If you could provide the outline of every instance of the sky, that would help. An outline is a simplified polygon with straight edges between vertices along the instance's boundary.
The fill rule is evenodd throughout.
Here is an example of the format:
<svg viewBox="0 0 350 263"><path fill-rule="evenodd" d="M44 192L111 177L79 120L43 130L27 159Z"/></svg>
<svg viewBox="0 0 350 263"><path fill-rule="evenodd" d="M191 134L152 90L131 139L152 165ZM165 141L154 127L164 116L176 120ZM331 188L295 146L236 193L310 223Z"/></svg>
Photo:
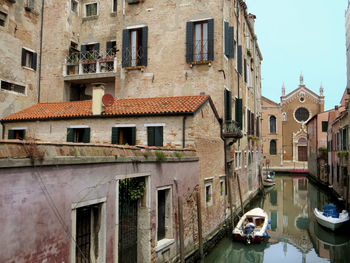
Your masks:
<svg viewBox="0 0 350 263"><path fill-rule="evenodd" d="M262 95L278 103L280 103L281 89L284 82L287 94L298 87L300 74L303 74L306 87L318 94L321 83L324 89L325 103L325 111L339 104L343 93L346 87L346 55L345 32L345 13L349 0L246 0L249 12L256 15L255 28L259 46L263 57L261 73L262 81Z"/></svg>

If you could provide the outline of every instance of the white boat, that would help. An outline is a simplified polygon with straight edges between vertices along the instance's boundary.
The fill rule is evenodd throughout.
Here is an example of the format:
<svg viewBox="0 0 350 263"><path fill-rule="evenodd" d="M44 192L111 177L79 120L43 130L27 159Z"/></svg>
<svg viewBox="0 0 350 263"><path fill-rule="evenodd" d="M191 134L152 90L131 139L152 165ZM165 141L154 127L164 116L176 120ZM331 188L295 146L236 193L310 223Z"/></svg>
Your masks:
<svg viewBox="0 0 350 263"><path fill-rule="evenodd" d="M317 222L321 225L332 230L335 230L339 228L343 225L349 220L349 216L347 211L345 210L343 210L340 214L339 212L339 217L325 216L323 212L318 210L316 207L314 210L314 213L316 217Z"/></svg>
<svg viewBox="0 0 350 263"><path fill-rule="evenodd" d="M268 223L268 217L265 211L260 208L254 208L243 215L236 226L233 231L233 238L236 240L245 241L248 243L254 242L258 243L262 241L266 235L266 231Z"/></svg>

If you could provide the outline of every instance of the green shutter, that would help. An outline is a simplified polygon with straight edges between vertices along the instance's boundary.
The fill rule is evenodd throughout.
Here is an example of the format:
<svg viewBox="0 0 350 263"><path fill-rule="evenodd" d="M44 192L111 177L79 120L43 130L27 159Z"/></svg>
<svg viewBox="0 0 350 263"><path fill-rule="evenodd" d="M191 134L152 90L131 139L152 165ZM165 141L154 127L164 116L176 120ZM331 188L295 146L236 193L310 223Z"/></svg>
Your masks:
<svg viewBox="0 0 350 263"><path fill-rule="evenodd" d="M86 128L84 129L83 138L83 142L85 143L89 143L90 141L90 128Z"/></svg>
<svg viewBox="0 0 350 263"><path fill-rule="evenodd" d="M26 65L25 60L26 62L26 51L23 47L22 49L22 53L21 62L21 66L25 66Z"/></svg>
<svg viewBox="0 0 350 263"><path fill-rule="evenodd" d="M111 143L114 144L119 144L119 128L115 127L112 127L112 134Z"/></svg>
<svg viewBox="0 0 350 263"><path fill-rule="evenodd" d="M224 94L224 98L225 116L225 121L229 121L232 120L232 92L226 89L225 88Z"/></svg>
<svg viewBox="0 0 350 263"><path fill-rule="evenodd" d="M194 25L193 22L187 22L186 27L186 62L188 63L193 62L193 29Z"/></svg>
<svg viewBox="0 0 350 263"><path fill-rule="evenodd" d="M228 37L229 39L229 58L234 58L234 29L233 27L229 27Z"/></svg>
<svg viewBox="0 0 350 263"><path fill-rule="evenodd" d="M161 146L159 147L163 146L163 127L161 126L159 127L155 127L155 146Z"/></svg>
<svg viewBox="0 0 350 263"><path fill-rule="evenodd" d="M235 119L237 123L239 128L242 129L242 99L237 98L236 101L235 108L236 106L235 111L236 114Z"/></svg>
<svg viewBox="0 0 350 263"><path fill-rule="evenodd" d="M72 128L67 128L67 142L73 142L74 140L74 129Z"/></svg>
<svg viewBox="0 0 350 263"><path fill-rule="evenodd" d="M146 66L147 66L147 62L148 52L147 54L148 48L148 28L147 26L142 28L142 42L143 54L141 60L141 65Z"/></svg>
<svg viewBox="0 0 350 263"><path fill-rule="evenodd" d="M15 139L15 131L13 130L8 130L8 139Z"/></svg>
<svg viewBox="0 0 350 263"><path fill-rule="evenodd" d="M130 33L128 29L124 29L123 31L122 48L122 67L128 67L130 64L129 58L130 56L130 42L129 44L130 38Z"/></svg>
<svg viewBox="0 0 350 263"><path fill-rule="evenodd" d="M244 60L244 81L247 82L247 72L248 74L247 69L247 63L245 58Z"/></svg>
<svg viewBox="0 0 350 263"><path fill-rule="evenodd" d="M237 59L238 69L239 74L242 74L242 46L240 45L238 45L238 50L237 50L238 52L237 57L238 55Z"/></svg>
<svg viewBox="0 0 350 263"><path fill-rule="evenodd" d="M208 21L208 60L213 61L214 59L214 21L215 20L211 19L209 20Z"/></svg>
<svg viewBox="0 0 350 263"><path fill-rule="evenodd" d="M131 135L131 145L136 145L136 127L132 127L131 130L132 134Z"/></svg>
<svg viewBox="0 0 350 263"><path fill-rule="evenodd" d="M37 69L37 53L32 53L32 62L31 66L32 64L32 69L35 70Z"/></svg>
<svg viewBox="0 0 350 263"><path fill-rule="evenodd" d="M148 146L155 146L155 130L154 132L155 127L147 127L148 142Z"/></svg>
<svg viewBox="0 0 350 263"><path fill-rule="evenodd" d="M224 22L224 38L225 36L224 40L225 46L224 52L227 58L231 57L229 55L229 44L230 46L229 37L229 24L228 22Z"/></svg>

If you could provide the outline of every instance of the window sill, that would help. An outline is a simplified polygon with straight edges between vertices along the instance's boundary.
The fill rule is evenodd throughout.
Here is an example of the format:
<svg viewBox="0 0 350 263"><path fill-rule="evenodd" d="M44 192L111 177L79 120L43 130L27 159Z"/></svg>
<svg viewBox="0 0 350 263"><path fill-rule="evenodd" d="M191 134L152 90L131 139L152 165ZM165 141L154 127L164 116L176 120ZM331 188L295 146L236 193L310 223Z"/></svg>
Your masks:
<svg viewBox="0 0 350 263"><path fill-rule="evenodd" d="M155 249L156 252L158 252L171 245L176 241L173 239L168 239L164 238L166 239L162 239L157 242L157 247Z"/></svg>
<svg viewBox="0 0 350 263"><path fill-rule="evenodd" d="M82 19L83 23L84 21L97 20L99 16L97 15L92 15L94 16L83 17Z"/></svg>
<svg viewBox="0 0 350 263"><path fill-rule="evenodd" d="M134 66L132 67L124 67L125 70L141 70L143 72L145 68L145 66Z"/></svg>
<svg viewBox="0 0 350 263"><path fill-rule="evenodd" d="M31 68L26 66L22 66L23 69L29 70L35 72L35 70Z"/></svg>
<svg viewBox="0 0 350 263"><path fill-rule="evenodd" d="M206 61L195 61L187 63L190 65L191 68L193 65L206 65L206 64L210 67L212 65L212 61L210 60Z"/></svg>

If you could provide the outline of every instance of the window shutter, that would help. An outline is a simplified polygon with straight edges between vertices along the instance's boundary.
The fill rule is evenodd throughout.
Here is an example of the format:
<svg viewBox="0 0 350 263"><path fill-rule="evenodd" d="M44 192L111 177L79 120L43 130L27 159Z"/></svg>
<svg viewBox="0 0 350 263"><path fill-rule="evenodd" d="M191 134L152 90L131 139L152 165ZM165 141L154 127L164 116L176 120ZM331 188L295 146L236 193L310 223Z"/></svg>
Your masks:
<svg viewBox="0 0 350 263"><path fill-rule="evenodd" d="M193 29L194 25L193 22L187 22L186 27L186 62L188 63L193 62Z"/></svg>
<svg viewBox="0 0 350 263"><path fill-rule="evenodd" d="M244 81L247 82L247 72L248 74L247 69L247 63L245 58L244 60Z"/></svg>
<svg viewBox="0 0 350 263"><path fill-rule="evenodd" d="M37 53L34 52L32 56L32 69L35 70L37 69Z"/></svg>
<svg viewBox="0 0 350 263"><path fill-rule="evenodd" d="M132 127L131 130L131 145L136 145L136 127Z"/></svg>
<svg viewBox="0 0 350 263"><path fill-rule="evenodd" d="M124 29L123 31L122 48L122 67L128 67L130 62L129 63L129 59L130 51L129 53L130 48L129 45L130 45L129 41L130 35L130 33L128 29Z"/></svg>
<svg viewBox="0 0 350 263"><path fill-rule="evenodd" d="M113 47L113 42L111 41L107 41L106 44L106 51L107 55L109 52L110 54Z"/></svg>
<svg viewBox="0 0 350 263"><path fill-rule="evenodd" d="M85 59L86 53L86 49L87 51L86 46L87 45L81 45L81 53L80 51L81 57L80 55L81 59Z"/></svg>
<svg viewBox="0 0 350 263"><path fill-rule="evenodd" d="M247 110L247 124L248 128L247 126L248 134L249 136L251 133L251 115L250 110Z"/></svg>
<svg viewBox="0 0 350 263"><path fill-rule="evenodd" d="M94 46L94 50L98 56L100 48L100 43L96 43Z"/></svg>
<svg viewBox="0 0 350 263"><path fill-rule="evenodd" d="M236 108L235 110L236 114L235 118L239 128L242 129L242 99L238 99L237 97L236 102Z"/></svg>
<svg viewBox="0 0 350 263"><path fill-rule="evenodd" d="M67 142L73 142L74 140L74 129L72 128L67 128Z"/></svg>
<svg viewBox="0 0 350 263"><path fill-rule="evenodd" d="M251 134L254 135L255 133L255 115L253 112L251 115L251 127L252 131L251 129Z"/></svg>
<svg viewBox="0 0 350 263"><path fill-rule="evenodd" d="M209 20L208 21L208 60L213 61L214 59L214 21L215 20L211 19Z"/></svg>
<svg viewBox="0 0 350 263"><path fill-rule="evenodd" d="M119 144L119 129L116 127L112 127L112 134L111 143L114 144Z"/></svg>
<svg viewBox="0 0 350 263"><path fill-rule="evenodd" d="M228 33L229 39L229 58L234 58L234 29L233 27L229 27L229 35Z"/></svg>
<svg viewBox="0 0 350 263"><path fill-rule="evenodd" d="M162 126L160 127L155 127L155 146L163 146L163 128Z"/></svg>
<svg viewBox="0 0 350 263"><path fill-rule="evenodd" d="M229 24L228 22L224 22L224 32L225 40L224 38L225 43L225 47L224 52L226 56L226 57L230 58L229 45L230 45L229 38Z"/></svg>
<svg viewBox="0 0 350 263"><path fill-rule="evenodd" d="M238 70L239 74L242 74L242 46L240 45L238 45L238 52L237 56L238 54L237 61L238 59L237 63L238 61Z"/></svg>
<svg viewBox="0 0 350 263"><path fill-rule="evenodd" d="M22 49L22 53L21 62L21 66L25 66L26 64L25 65L26 57L26 51L23 47Z"/></svg>
<svg viewBox="0 0 350 263"><path fill-rule="evenodd" d="M148 48L148 28L147 26L142 28L142 45L143 51L142 60L141 62L143 66L147 66Z"/></svg>
<svg viewBox="0 0 350 263"><path fill-rule="evenodd" d="M155 144L155 133L154 128L156 127L147 127L148 142L148 146L154 146Z"/></svg>
<svg viewBox="0 0 350 263"><path fill-rule="evenodd" d="M8 139L15 139L15 131L13 130L8 130Z"/></svg>
<svg viewBox="0 0 350 263"><path fill-rule="evenodd" d="M226 89L225 88L224 94L224 98L225 116L225 120L228 121L232 120L232 92Z"/></svg>
<svg viewBox="0 0 350 263"><path fill-rule="evenodd" d="M86 128L84 129L83 138L83 142L85 143L89 143L90 141L90 128Z"/></svg>

